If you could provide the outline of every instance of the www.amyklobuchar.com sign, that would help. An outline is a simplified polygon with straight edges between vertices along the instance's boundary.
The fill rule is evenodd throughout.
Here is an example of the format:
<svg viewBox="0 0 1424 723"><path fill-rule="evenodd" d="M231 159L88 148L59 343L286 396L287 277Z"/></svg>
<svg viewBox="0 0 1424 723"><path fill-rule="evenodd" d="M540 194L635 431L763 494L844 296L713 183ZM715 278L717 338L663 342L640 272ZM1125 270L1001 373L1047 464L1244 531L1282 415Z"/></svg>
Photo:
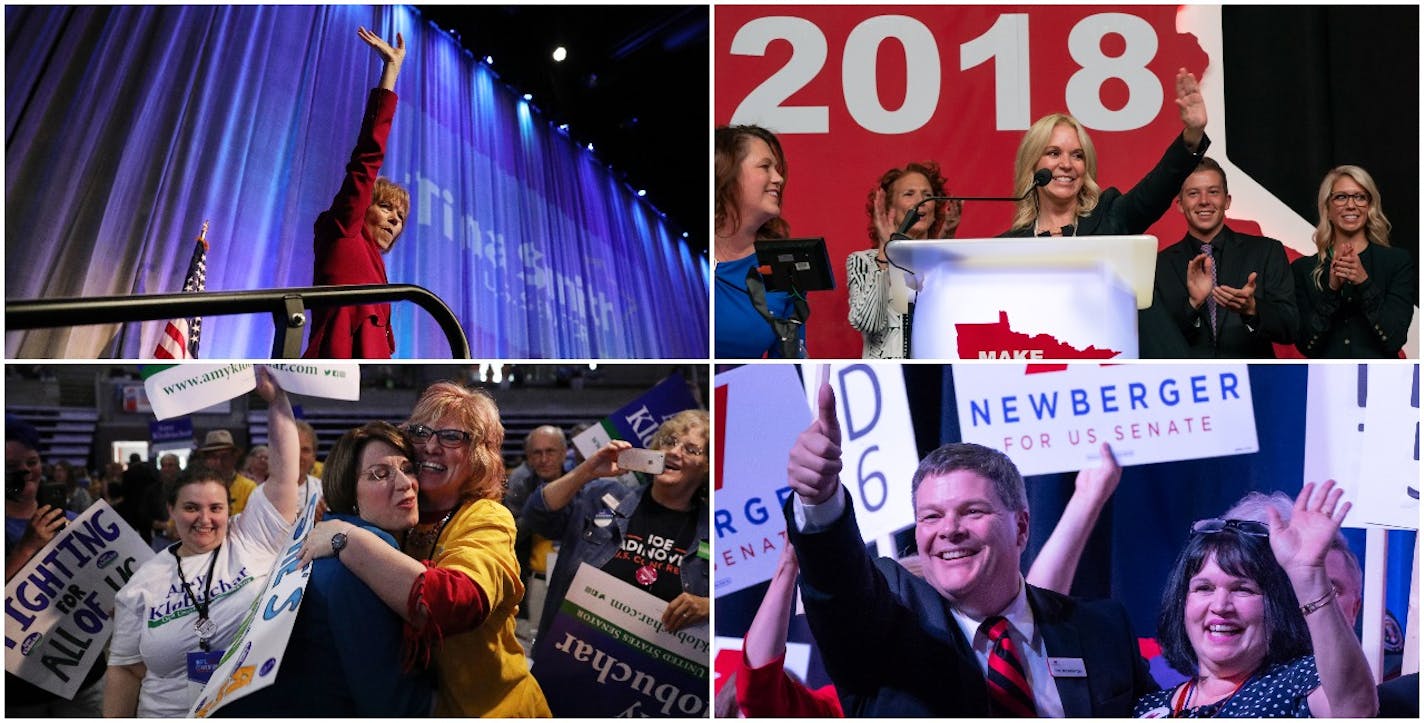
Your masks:
<svg viewBox="0 0 1424 723"><path fill-rule="evenodd" d="M556 717L708 717L708 674L710 655L708 627L705 623L670 634L658 622L668 603L586 564L581 564L562 605L545 635L539 640L534 671Z"/></svg>

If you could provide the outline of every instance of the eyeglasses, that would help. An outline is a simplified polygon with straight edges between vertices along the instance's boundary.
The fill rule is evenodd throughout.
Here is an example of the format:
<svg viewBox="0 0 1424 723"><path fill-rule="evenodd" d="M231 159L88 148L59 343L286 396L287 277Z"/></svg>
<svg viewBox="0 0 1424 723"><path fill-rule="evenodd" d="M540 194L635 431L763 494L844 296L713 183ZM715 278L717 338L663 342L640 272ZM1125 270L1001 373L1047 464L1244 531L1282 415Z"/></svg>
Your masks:
<svg viewBox="0 0 1424 723"><path fill-rule="evenodd" d="M706 452L706 450L685 440L679 440L670 436L666 436L655 440L654 448L665 453L672 452L680 447L683 453L691 457L702 457Z"/></svg>
<svg viewBox="0 0 1424 723"><path fill-rule="evenodd" d="M1338 206L1345 206L1348 201L1352 200L1359 206L1364 206L1369 205L1371 199L1369 195L1365 193L1341 193L1332 194L1329 198L1333 205Z"/></svg>
<svg viewBox="0 0 1424 723"><path fill-rule="evenodd" d="M1209 518L1197 521L1191 527L1191 533L1200 535L1221 533L1229 529L1235 530L1242 534L1258 537L1269 537L1269 527L1265 524L1257 521L1234 519Z"/></svg>
<svg viewBox="0 0 1424 723"><path fill-rule="evenodd" d="M392 479L397 468L384 463L374 465L366 470L364 474L365 479L374 482L382 482ZM417 473L415 467L411 462L407 462L399 467L399 471L408 477L413 479Z"/></svg>
<svg viewBox="0 0 1424 723"><path fill-rule="evenodd" d="M405 430L415 442L423 444L433 436L437 437L441 446L448 448L457 448L473 439L473 434L467 431L455 429L433 429L424 425L409 425Z"/></svg>

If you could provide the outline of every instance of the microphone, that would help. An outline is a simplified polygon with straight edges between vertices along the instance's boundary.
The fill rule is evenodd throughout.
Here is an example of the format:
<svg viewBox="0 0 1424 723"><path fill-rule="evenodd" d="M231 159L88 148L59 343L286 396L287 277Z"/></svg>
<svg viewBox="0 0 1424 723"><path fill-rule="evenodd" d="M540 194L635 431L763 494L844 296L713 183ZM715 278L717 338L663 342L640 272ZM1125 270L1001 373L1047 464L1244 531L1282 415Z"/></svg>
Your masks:
<svg viewBox="0 0 1424 723"><path fill-rule="evenodd" d="M951 201L983 201L1016 202L1024 200L1038 188L1046 185L1052 180L1052 173L1047 167L1036 171L1033 177L1031 186L1025 193L1017 197L980 197L958 196L931 196L923 199L907 212L905 218L895 232L890 236L890 240L902 240L908 238L907 231L924 216L919 210L923 204L928 202Z"/></svg>

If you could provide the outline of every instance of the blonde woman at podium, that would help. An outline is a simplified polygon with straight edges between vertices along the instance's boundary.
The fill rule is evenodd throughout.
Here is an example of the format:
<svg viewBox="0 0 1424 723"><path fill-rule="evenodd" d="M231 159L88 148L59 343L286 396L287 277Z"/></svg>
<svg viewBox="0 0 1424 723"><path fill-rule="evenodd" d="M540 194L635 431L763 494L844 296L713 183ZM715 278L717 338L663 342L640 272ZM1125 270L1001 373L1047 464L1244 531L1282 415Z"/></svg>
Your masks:
<svg viewBox="0 0 1424 723"><path fill-rule="evenodd" d="M871 248L851 253L846 260L849 298L849 323L863 335L863 358L886 359L908 358L909 353L911 312L919 282L915 276L890 266L885 253L885 245L911 209L928 197L948 195L945 179L937 162L927 161L890 169L883 174L868 196L866 207ZM962 202L934 202L932 212L925 215L907 231L911 239L952 238L960 221Z"/></svg>
<svg viewBox="0 0 1424 723"><path fill-rule="evenodd" d="M1014 174L1016 193L1028 196L1017 204L1011 227L1002 237L1134 235L1143 233L1170 208L1186 179L1193 171L1211 143L1204 133L1208 115L1196 78L1183 67L1176 76L1176 103L1183 126L1181 134L1172 141L1158 164L1126 194L1113 187L1102 189L1096 182L1098 159L1092 142L1081 122L1067 114L1052 114L1037 120L1025 134L1017 152ZM1035 172L1043 168L1052 172L1051 180L1029 195Z"/></svg>

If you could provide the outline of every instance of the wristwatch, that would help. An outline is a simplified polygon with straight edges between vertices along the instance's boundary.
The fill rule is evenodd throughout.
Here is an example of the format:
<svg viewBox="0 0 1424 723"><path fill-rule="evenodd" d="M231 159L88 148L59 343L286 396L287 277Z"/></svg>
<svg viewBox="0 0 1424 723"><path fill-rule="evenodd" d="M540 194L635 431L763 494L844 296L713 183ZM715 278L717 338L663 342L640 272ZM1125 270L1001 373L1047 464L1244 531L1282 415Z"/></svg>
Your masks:
<svg viewBox="0 0 1424 723"><path fill-rule="evenodd" d="M338 532L333 535L331 539L331 545L334 555L339 557L340 552L347 546L347 535L343 532Z"/></svg>

